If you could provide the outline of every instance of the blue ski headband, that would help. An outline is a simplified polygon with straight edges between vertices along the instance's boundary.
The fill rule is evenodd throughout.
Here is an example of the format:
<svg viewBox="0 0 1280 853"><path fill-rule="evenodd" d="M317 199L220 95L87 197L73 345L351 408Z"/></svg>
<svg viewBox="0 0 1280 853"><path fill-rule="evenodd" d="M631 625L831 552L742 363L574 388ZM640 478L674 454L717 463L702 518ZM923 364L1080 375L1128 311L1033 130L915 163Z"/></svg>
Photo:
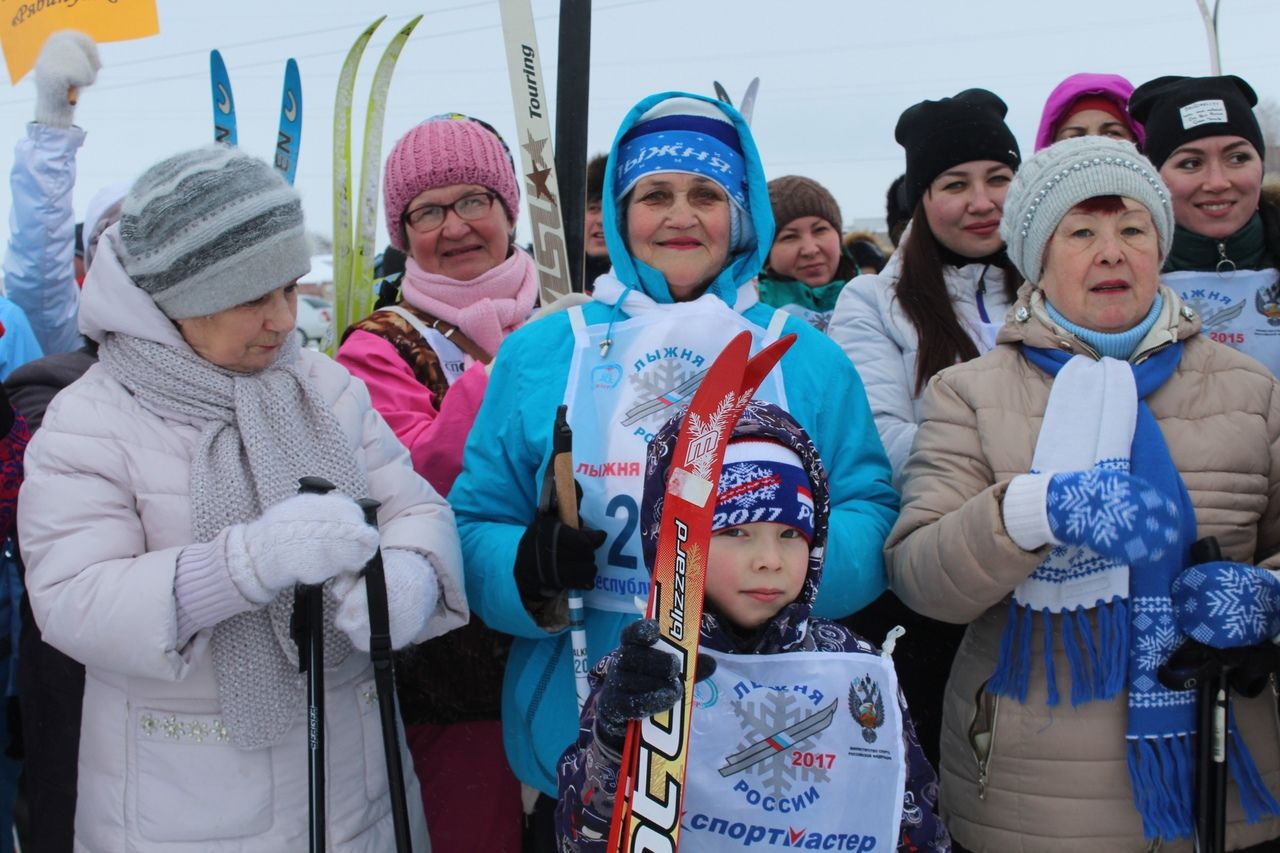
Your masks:
<svg viewBox="0 0 1280 853"><path fill-rule="evenodd" d="M724 120L700 115L675 114L658 117L638 124L625 135L618 145L614 193L615 199L621 199L646 175L662 172L679 172L697 175L713 180L723 188L729 197L743 209L748 210L745 160L735 126Z"/></svg>

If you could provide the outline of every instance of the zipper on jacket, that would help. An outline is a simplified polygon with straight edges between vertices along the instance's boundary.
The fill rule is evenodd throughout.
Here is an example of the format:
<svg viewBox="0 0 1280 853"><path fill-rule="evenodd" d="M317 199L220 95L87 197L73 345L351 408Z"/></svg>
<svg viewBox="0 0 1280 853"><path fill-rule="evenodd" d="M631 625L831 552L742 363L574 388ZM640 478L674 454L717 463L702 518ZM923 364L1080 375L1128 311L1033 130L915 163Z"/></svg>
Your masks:
<svg viewBox="0 0 1280 853"><path fill-rule="evenodd" d="M1236 264L1227 255L1225 241L1218 241L1217 247L1220 258L1216 266L1216 272L1220 275L1236 271Z"/></svg>
<svg viewBox="0 0 1280 853"><path fill-rule="evenodd" d="M978 769L978 799L985 801L988 781L988 770L990 761L993 754L998 717L998 711L1000 696L996 695L990 695L991 704L990 727L985 733L974 733L972 724L969 735L970 743ZM975 724L983 711L984 697L988 695L984 684L978 695L975 718ZM978 746L974 740L977 736L985 736L987 740L985 755L980 755Z"/></svg>
<svg viewBox="0 0 1280 853"><path fill-rule="evenodd" d="M989 317L985 308L984 295L986 291L985 284L985 276L990 265L985 266L977 284L977 288L975 296L976 300L976 306L978 310L980 318L983 323L990 323Z"/></svg>
<svg viewBox="0 0 1280 853"><path fill-rule="evenodd" d="M524 719L526 728L531 737L531 744L534 757L540 771L554 782L557 774L547 769L543 763L536 747L536 739L532 739L533 731L533 720L544 696L557 664L564 651L567 634L563 634L557 638L556 647L541 674L532 696Z"/></svg>

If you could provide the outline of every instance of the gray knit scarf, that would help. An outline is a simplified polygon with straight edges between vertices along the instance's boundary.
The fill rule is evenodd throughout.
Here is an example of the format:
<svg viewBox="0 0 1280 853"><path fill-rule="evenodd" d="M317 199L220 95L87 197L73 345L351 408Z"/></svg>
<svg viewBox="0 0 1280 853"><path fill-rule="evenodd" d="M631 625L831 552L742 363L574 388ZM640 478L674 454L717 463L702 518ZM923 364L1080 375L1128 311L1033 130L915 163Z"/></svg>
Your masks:
<svg viewBox="0 0 1280 853"><path fill-rule="evenodd" d="M254 374L242 374L216 366L185 347L177 347L114 332L103 340L98 356L108 372L149 409L162 415L172 413L202 422L200 440L191 461L190 493L193 542L208 542L229 525L254 519L270 506L297 493L300 476L323 476L355 499L367 494L367 480L341 427L316 387L303 375L297 339L290 335L272 365ZM286 589L267 606L230 617L213 628L211 648L223 719L236 745L247 750L276 744L301 714L305 700L304 681L297 669L297 651L289 630L294 591ZM338 666L353 649L346 635L332 626L336 603L325 595L325 661L328 668Z"/></svg>

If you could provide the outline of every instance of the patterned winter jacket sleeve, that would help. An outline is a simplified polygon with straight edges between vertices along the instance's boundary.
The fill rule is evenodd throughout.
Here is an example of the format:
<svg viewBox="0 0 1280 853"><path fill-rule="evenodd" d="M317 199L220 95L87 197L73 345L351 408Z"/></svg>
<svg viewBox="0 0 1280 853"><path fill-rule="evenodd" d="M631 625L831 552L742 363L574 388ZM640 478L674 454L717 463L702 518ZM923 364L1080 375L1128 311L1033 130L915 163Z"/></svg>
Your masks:
<svg viewBox="0 0 1280 853"><path fill-rule="evenodd" d="M23 477L23 459L26 447L30 439L30 434L25 420L12 406L5 392L0 387L0 456L0 537L12 530L16 516L17 498Z"/></svg>
<svg viewBox="0 0 1280 853"><path fill-rule="evenodd" d="M621 755L595 737L595 706L603 682L618 653L614 651L601 659L589 675L591 691L582 711L577 739L563 754L558 765L558 802L556 812L556 840L559 853L598 853L606 848L617 790ZM951 848L950 836L937 812L938 782L935 770L925 757L903 696L899 690L898 701L902 716L907 775L898 848L901 853L920 851L948 852ZM873 646L835 623L823 621L826 637L836 632L844 634L844 651L878 654Z"/></svg>

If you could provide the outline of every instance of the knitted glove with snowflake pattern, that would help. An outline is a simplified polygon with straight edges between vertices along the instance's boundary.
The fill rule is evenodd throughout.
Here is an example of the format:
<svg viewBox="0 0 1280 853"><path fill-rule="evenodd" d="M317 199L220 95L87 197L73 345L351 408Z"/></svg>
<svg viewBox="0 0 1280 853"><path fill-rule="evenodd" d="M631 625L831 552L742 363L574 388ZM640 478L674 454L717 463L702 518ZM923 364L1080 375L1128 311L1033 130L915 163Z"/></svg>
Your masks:
<svg viewBox="0 0 1280 853"><path fill-rule="evenodd" d="M1052 474L1027 474L1013 478L1006 491L1002 511L1008 534L1024 550L1034 550L1046 544L1065 544L1088 548L1101 555L1131 564L1149 563L1161 559L1167 548L1178 544L1180 513L1176 503L1143 479L1124 472L1097 467L1087 470Z"/></svg>
<svg viewBox="0 0 1280 853"><path fill-rule="evenodd" d="M1172 599L1179 628L1187 635L1205 645L1217 648L1230 648L1254 646L1274 639L1280 634L1280 579L1271 571L1247 564L1225 561L1216 561L1188 567L1176 578L1171 588Z"/></svg>

